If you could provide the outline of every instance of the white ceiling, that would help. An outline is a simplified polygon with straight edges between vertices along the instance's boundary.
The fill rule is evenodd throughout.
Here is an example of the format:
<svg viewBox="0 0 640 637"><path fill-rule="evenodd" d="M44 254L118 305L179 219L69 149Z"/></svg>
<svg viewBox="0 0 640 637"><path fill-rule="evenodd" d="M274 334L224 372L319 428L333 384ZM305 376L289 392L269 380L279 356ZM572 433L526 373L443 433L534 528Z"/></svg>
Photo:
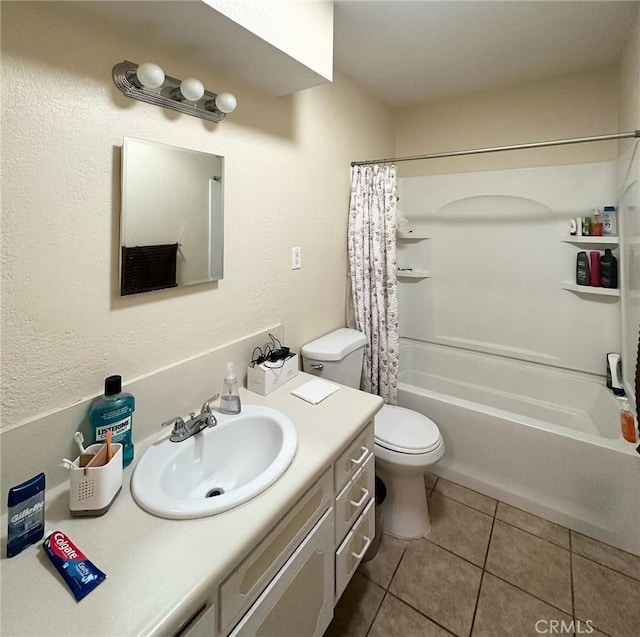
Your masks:
<svg viewBox="0 0 640 637"><path fill-rule="evenodd" d="M605 66L617 62L640 1L543 1L539 0L517 1L400 0L356 1L338 0L335 4L334 65L391 106L404 106L451 96L473 93L528 81L557 76Z"/></svg>

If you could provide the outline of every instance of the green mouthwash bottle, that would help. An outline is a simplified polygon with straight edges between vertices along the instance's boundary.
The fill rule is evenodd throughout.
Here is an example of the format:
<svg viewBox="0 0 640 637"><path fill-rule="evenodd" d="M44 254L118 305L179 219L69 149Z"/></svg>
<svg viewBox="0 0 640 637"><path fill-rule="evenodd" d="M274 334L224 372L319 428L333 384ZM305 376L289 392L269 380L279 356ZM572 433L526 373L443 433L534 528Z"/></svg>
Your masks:
<svg viewBox="0 0 640 637"><path fill-rule="evenodd" d="M105 440L105 434L109 429L112 433L112 442L123 444L123 467L129 466L134 456L134 446L132 440L132 416L135 409L135 397L131 394L122 392L122 380L120 375L114 375L106 378L104 395L96 399L91 405L89 412L89 420L94 442L101 442Z"/></svg>

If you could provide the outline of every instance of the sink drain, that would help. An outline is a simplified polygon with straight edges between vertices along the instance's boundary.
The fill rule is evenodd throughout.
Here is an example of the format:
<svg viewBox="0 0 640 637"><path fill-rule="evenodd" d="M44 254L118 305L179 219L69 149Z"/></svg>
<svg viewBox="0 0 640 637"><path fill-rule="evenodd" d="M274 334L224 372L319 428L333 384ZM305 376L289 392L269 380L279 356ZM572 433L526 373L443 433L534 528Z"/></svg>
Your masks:
<svg viewBox="0 0 640 637"><path fill-rule="evenodd" d="M210 498L218 496L224 494L224 490L221 488L214 488L209 490L206 494L205 498Z"/></svg>

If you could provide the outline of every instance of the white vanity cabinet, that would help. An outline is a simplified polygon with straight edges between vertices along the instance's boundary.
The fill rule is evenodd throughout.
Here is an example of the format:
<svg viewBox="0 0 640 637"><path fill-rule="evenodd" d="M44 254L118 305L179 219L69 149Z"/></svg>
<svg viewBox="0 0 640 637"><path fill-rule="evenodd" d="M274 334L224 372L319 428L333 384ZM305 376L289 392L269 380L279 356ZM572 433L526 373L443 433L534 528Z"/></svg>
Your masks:
<svg viewBox="0 0 640 637"><path fill-rule="evenodd" d="M275 596L284 593L287 581L292 588L300 583L300 579L284 572L290 569L301 569L308 577L308 568L304 563L307 553L297 557L295 563L290 563L304 544L323 558L319 560L310 560L320 569L319 576L322 580L334 581L333 549L334 527L333 502L333 475L329 468L251 553L225 580L218 589L220 635L227 635L255 601L248 613L257 617L269 615L274 622L275 611L266 612L260 605L272 606ZM330 536L331 551L324 557L327 532ZM280 583L266 600L264 596L276 580ZM333 585L331 585L331 593L329 597L330 621L333 607ZM316 606L321 610L326 602L318 598ZM315 589L315 594L324 595L324 589ZM287 606L283 603L276 606L280 612ZM246 615L240 625L245 626ZM296 593L287 594L287 599Z"/></svg>
<svg viewBox="0 0 640 637"><path fill-rule="evenodd" d="M375 486L374 437L374 423L369 423L347 448L334 465L334 479L337 496L336 501L336 567L335 598L336 604L373 540L375 532L375 508L373 499Z"/></svg>
<svg viewBox="0 0 640 637"><path fill-rule="evenodd" d="M201 634L219 637L322 637L332 619L334 606L353 575L373 539L375 533L373 424L369 423L346 447L337 459L256 547L224 580L217 590L217 619L213 621L213 612L207 614L206 623L198 619L191 628L206 629ZM210 631L212 620L216 629Z"/></svg>
<svg viewBox="0 0 640 637"><path fill-rule="evenodd" d="M333 507L327 511L251 608L231 634L232 637L322 637L333 616L334 599L333 590L334 553L333 530Z"/></svg>

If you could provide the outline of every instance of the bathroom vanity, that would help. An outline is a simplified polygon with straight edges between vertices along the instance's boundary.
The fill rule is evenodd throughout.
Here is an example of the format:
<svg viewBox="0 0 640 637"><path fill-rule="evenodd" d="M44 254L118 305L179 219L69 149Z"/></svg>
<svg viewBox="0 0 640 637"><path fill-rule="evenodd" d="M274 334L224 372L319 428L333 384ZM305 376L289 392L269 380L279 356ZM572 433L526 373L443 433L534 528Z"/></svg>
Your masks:
<svg viewBox="0 0 640 637"><path fill-rule="evenodd" d="M374 537L374 501L373 417L383 404L380 398L345 387L315 406L289 394L292 389L313 378L303 373L267 397L243 391L243 404L259 404L279 410L292 420L298 432L298 449L290 468L261 495L235 508L210 517L185 520L162 519L145 512L134 501L129 490L131 468L126 469L123 491L103 518L71 519L68 512L68 488L66 484L47 493L46 533L61 529L108 576L105 582L78 604L44 556L39 545L31 546L16 558L2 560L2 635L58 634L76 635L180 635L217 637L258 635L278 637L321 636L332 619L334 606ZM157 435L136 445L136 457L169 432L159 430Z"/></svg>

